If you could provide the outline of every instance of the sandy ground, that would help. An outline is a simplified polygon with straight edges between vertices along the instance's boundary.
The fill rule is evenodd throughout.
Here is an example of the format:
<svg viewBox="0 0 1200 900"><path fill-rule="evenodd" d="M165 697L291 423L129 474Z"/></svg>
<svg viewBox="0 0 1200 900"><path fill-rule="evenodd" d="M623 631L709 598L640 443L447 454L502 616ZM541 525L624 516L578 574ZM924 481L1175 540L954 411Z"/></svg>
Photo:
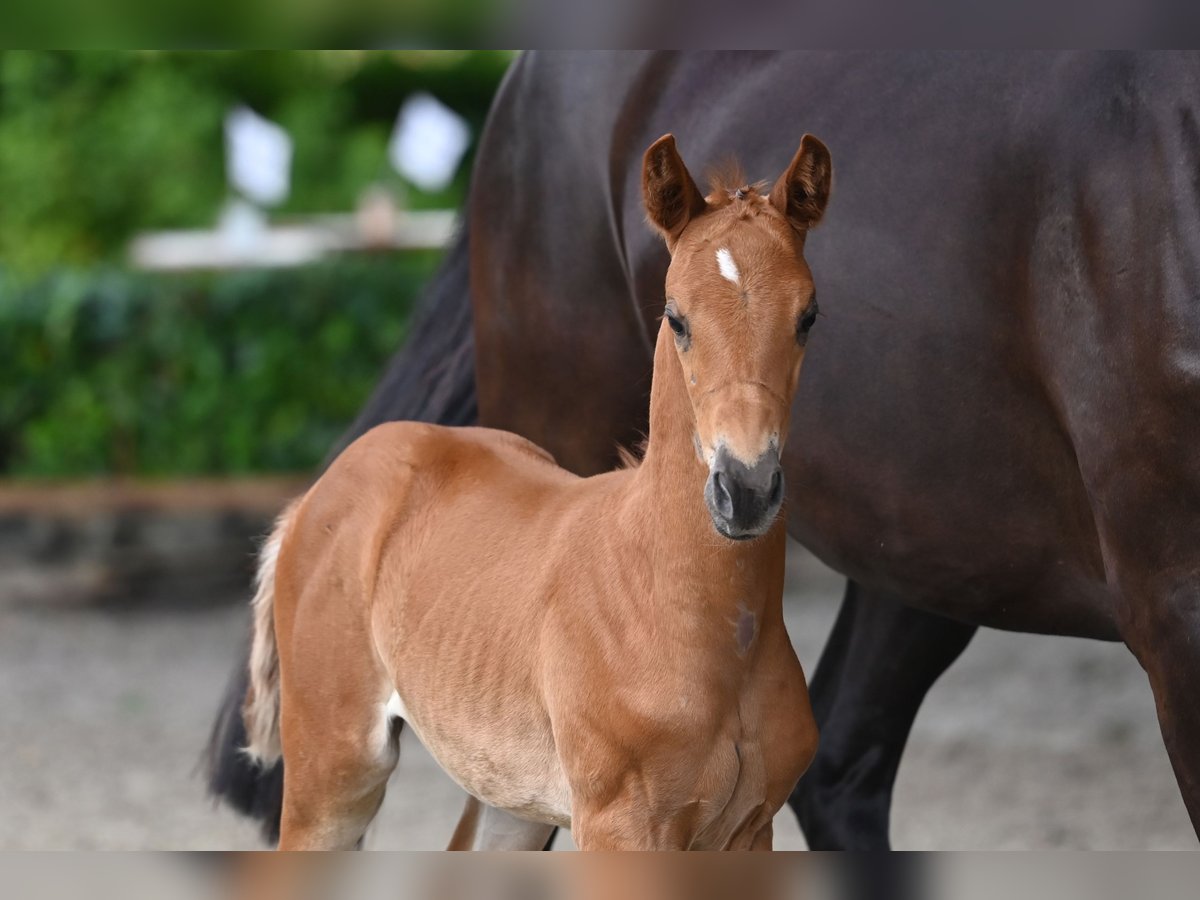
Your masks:
<svg viewBox="0 0 1200 900"><path fill-rule="evenodd" d="M253 828L205 800L197 769L198 754L247 621L241 604L186 612L107 613L91 610L17 606L0 602L0 848L131 848L226 849L259 847ZM901 848L1193 848L1196 844L1160 741L1151 694L1142 671L1123 647L1068 639L982 632L931 694L913 732L896 789L892 839ZM416 742L406 737L401 763L367 846L382 848L435 848L445 845L463 797ZM842 582L810 558L796 553L789 568L788 626L806 670L812 670L835 613ZM804 841L786 809L776 822L777 848L800 848Z"/></svg>

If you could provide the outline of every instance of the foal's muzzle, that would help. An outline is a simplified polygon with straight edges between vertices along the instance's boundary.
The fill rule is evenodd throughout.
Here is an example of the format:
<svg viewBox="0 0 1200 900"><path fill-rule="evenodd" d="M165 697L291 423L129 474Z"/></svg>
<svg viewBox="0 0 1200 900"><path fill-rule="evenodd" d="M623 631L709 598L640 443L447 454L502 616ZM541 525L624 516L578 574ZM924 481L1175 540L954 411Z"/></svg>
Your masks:
<svg viewBox="0 0 1200 900"><path fill-rule="evenodd" d="M710 468L710 475L705 488L705 500L715 527L723 536L736 540L745 540L762 535L770 528L782 504L784 493L784 479L777 449L768 449L751 465L744 464L722 447L717 450Z"/></svg>

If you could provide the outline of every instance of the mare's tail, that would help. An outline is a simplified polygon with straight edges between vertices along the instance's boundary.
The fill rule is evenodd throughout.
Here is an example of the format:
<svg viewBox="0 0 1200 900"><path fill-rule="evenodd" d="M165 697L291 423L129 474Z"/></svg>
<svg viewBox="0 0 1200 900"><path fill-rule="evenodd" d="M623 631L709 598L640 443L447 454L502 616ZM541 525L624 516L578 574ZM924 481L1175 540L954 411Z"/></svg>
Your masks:
<svg viewBox="0 0 1200 900"><path fill-rule="evenodd" d="M468 290L468 238L465 226L448 251L440 269L427 286L415 312L407 343L394 356L380 382L358 417L328 458L327 463L348 443L377 424L394 420L412 420L451 425L473 424L477 418L471 305ZM204 760L210 796L261 822L264 836L271 844L277 842L282 808L283 764L278 754L277 695L277 673L271 674L275 638L271 629L269 646L261 623L263 609L273 603L273 596L263 599L267 542L261 562L259 588L255 601L255 639L248 666L244 654L227 688L213 727Z"/></svg>

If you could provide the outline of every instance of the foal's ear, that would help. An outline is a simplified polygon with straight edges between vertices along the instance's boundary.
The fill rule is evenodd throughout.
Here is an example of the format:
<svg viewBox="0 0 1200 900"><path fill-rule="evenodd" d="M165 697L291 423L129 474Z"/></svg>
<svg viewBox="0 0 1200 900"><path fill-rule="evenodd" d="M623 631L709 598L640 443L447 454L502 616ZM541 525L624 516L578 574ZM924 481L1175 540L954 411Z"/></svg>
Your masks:
<svg viewBox="0 0 1200 900"><path fill-rule="evenodd" d="M788 168L775 184L770 192L770 201L775 208L785 215L794 229L802 235L822 218L830 194L832 167L829 151L821 141L807 133L802 139L799 148Z"/></svg>
<svg viewBox="0 0 1200 900"><path fill-rule="evenodd" d="M644 154L642 181L643 197L650 222L662 232L671 250L687 223L705 210L706 202L678 153L673 135L667 134L655 141Z"/></svg>

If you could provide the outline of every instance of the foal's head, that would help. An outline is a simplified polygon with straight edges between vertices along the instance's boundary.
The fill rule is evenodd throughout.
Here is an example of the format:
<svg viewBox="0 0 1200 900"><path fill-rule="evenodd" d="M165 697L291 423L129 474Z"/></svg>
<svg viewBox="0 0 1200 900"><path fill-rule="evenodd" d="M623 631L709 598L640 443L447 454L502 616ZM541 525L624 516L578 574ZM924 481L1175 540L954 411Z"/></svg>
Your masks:
<svg viewBox="0 0 1200 900"><path fill-rule="evenodd" d="M811 273L803 255L805 236L823 215L830 191L831 163L827 148L807 134L789 166L766 195L755 186L716 184L707 199L701 194L678 153L671 134L653 143L644 156L643 193L650 220L663 234L672 257L666 280L666 304L662 328L671 330L691 402L697 451L710 468L704 496L717 531L732 539L752 538L768 530L782 503L784 491L780 457L808 335L816 319L817 306Z"/></svg>

